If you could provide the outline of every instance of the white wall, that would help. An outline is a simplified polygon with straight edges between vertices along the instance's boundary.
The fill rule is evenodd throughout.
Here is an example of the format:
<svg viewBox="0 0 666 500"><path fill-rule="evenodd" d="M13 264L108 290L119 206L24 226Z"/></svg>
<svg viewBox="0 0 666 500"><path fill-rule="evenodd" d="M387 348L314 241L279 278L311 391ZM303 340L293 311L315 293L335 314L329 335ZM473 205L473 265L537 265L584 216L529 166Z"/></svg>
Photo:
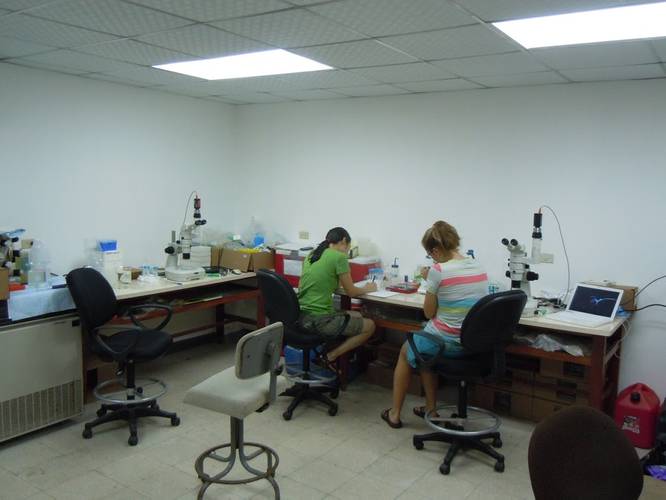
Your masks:
<svg viewBox="0 0 666 500"><path fill-rule="evenodd" d="M170 237L170 230L179 228L189 193L197 188L203 199L203 214L215 228L233 216L226 201L231 187L225 180L229 171L234 168L232 130L233 110L227 105L109 83L73 77L0 63L0 163L3 207L0 211L0 228L26 227L28 236L42 239L50 251L53 271L62 273L84 262L84 241L103 237L119 239L126 264L164 263L164 248Z"/></svg>
<svg viewBox="0 0 666 500"><path fill-rule="evenodd" d="M241 107L238 116L239 151L245 179L254 187L250 196L242 195L248 210L268 226L294 239L299 229L306 229L319 241L331 226L343 225L358 239L370 239L377 245L384 260L400 256L404 271L411 273L424 254L419 243L424 230L438 218L455 224L463 239L463 249L474 248L493 278L503 280L507 255L499 240L506 235L529 243L533 211L545 203L553 207L559 215L571 261L572 280L605 279L638 286L665 272L666 235L664 229L666 170L663 163L666 156L666 80L657 80L457 92L453 93L250 106ZM624 349L621 383L646 382L666 397L666 310L654 308L638 313ZM539 266L540 279L535 289L565 290L566 267L554 217L545 214L543 251L555 252L556 264ZM666 302L666 279L641 294L641 303ZM248 221L250 212L236 221L238 230Z"/></svg>

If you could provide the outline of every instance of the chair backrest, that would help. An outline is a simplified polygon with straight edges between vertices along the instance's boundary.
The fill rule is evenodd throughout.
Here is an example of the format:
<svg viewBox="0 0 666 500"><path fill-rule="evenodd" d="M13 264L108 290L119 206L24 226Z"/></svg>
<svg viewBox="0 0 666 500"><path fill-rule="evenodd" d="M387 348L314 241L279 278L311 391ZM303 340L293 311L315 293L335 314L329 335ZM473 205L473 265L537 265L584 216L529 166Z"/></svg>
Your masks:
<svg viewBox="0 0 666 500"><path fill-rule="evenodd" d="M300 308L298 299L292 287L284 277L273 271L262 269L257 271L258 284L264 300L265 311L270 320L282 322L286 327L290 327L296 323L300 315Z"/></svg>
<svg viewBox="0 0 666 500"><path fill-rule="evenodd" d="M575 498L590 500L633 500L639 498L643 487L643 474L639 459L630 441L608 416L590 407L574 406L560 410L537 425L530 439L528 457L529 470L532 487L536 500L557 500Z"/></svg>
<svg viewBox="0 0 666 500"><path fill-rule="evenodd" d="M66 281L84 327L90 331L108 322L117 312L117 303L115 294L111 286L101 273L91 268L78 268L69 272L66 277Z"/></svg>
<svg viewBox="0 0 666 500"><path fill-rule="evenodd" d="M463 322L461 329L461 343L467 352L481 353L502 350L504 346L511 342L526 302L527 298L526 294L518 289L488 295L482 298L471 308Z"/></svg>
<svg viewBox="0 0 666 500"><path fill-rule="evenodd" d="M247 379L256 377L275 370L279 362L282 343L283 331L283 325L279 321L263 328L256 330L245 335L238 341L235 353L235 368L236 376L241 379Z"/></svg>

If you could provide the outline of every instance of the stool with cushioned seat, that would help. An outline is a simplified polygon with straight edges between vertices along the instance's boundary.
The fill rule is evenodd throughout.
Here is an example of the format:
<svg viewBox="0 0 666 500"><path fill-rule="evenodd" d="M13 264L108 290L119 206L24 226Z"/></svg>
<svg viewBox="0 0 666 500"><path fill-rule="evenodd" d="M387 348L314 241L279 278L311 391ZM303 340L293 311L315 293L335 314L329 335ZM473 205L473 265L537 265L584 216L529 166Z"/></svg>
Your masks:
<svg viewBox="0 0 666 500"><path fill-rule="evenodd" d="M277 391L284 388L286 381L278 375L281 370L279 363L283 332L282 323L275 323L266 327L247 334L239 340L236 348L235 365L209 378L192 388L186 393L184 401L192 405L229 415L231 419L231 437L230 442L205 450L196 460L195 469L202 482L197 498L202 499L206 490L212 484L245 484L262 479L269 480L274 490L276 499L280 498L279 488L274 478L279 461L277 453L267 446L258 443L244 442L243 420L252 413L265 410L276 399ZM237 459L245 470L250 473L250 477L241 479L223 479L231 472ZM227 464L222 471L212 476L204 471L204 462L208 459ZM259 470L248 462L265 455L267 464L265 469ZM218 451L229 447L228 456L219 456ZM255 449L250 453L245 452L247 447Z"/></svg>

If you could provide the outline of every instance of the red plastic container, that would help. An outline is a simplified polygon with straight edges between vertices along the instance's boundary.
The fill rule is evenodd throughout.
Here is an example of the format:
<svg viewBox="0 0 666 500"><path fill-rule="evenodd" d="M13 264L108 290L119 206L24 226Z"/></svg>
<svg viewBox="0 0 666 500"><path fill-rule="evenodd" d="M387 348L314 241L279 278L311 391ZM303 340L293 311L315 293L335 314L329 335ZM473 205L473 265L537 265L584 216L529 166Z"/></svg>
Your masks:
<svg viewBox="0 0 666 500"><path fill-rule="evenodd" d="M625 388L618 396L615 407L615 422L630 440L635 447L648 449L653 447L655 439L656 425L659 414L660 406L660 399L653 390L645 384L638 383Z"/></svg>

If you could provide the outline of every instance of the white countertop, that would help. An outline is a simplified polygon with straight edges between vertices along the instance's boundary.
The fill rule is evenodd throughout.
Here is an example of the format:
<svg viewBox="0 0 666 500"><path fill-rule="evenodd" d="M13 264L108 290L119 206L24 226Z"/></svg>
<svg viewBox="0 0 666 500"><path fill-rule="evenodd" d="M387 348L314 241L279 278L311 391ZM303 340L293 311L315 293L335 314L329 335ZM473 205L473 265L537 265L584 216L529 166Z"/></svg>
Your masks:
<svg viewBox="0 0 666 500"><path fill-rule="evenodd" d="M117 300L123 300L156 294L167 293L187 289L242 280L255 277L257 273L251 272L246 272L239 275L230 274L220 277L207 277L182 283L172 282L161 276L154 281L146 281L134 280L128 285L122 288L114 288Z"/></svg>

